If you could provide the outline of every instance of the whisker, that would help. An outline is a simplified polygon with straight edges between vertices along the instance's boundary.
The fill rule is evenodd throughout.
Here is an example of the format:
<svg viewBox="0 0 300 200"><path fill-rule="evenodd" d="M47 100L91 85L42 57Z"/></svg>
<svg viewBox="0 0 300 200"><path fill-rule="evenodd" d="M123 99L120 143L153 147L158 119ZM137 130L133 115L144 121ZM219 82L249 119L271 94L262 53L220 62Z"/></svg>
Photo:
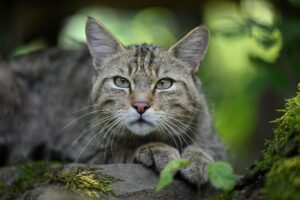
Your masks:
<svg viewBox="0 0 300 200"><path fill-rule="evenodd" d="M113 155L113 151L112 147L114 143L114 138L116 134L117 136L118 132L120 133L121 128L123 131L124 125L125 124L121 122L125 119L123 118L119 124L117 126L112 132L112 141L110 143L110 149L112 157Z"/></svg>
<svg viewBox="0 0 300 200"><path fill-rule="evenodd" d="M61 129L62 132L64 130L76 122L84 117L88 116L89 115L97 113L99 111L94 111L87 113L79 117L72 121Z"/></svg>
<svg viewBox="0 0 300 200"><path fill-rule="evenodd" d="M206 114L210 113L206 110L203 110L192 106L189 108L191 108L202 113Z"/></svg>
<svg viewBox="0 0 300 200"><path fill-rule="evenodd" d="M173 127L168 124L168 120L165 124L172 130L175 135L175 137L176 135L179 140L181 149L182 151L183 147L183 146L181 138L179 133L174 129L173 128ZM185 142L187 143L186 140Z"/></svg>
<svg viewBox="0 0 300 200"><path fill-rule="evenodd" d="M83 153L92 141L93 140L95 140L93 139L101 134L97 133L88 141L88 142L81 151L79 155L77 156L76 161L78 161ZM110 118L105 120L100 121L100 122L99 124L99 120L96 124L95 126L94 124L94 127L100 124L104 122L102 121L109 121L114 120L114 118L118 117L119 114L118 114L114 116L107 116L112 118ZM105 123L108 124L109 124L109 122ZM106 127L109 125L105 126Z"/></svg>
<svg viewBox="0 0 300 200"><path fill-rule="evenodd" d="M98 103L94 104L82 107L82 108L72 110L68 113L66 114L72 114L85 110L93 107L97 105L97 104Z"/></svg>
<svg viewBox="0 0 300 200"><path fill-rule="evenodd" d="M105 138L108 133L109 135L109 131L113 128L115 127L113 126L118 126L119 122L123 120L123 118L119 118L121 119L117 119L114 123L113 121L113 125L112 123L111 126L105 133L103 138ZM110 138L112 134L110 134L106 142L104 156L104 162L106 160L107 146L110 140Z"/></svg>
<svg viewBox="0 0 300 200"><path fill-rule="evenodd" d="M177 149L178 149L178 145L175 139L170 131L169 131L167 126L166 126L164 121L162 120L161 119L161 124L167 132L168 135L171 136L172 139Z"/></svg>
<svg viewBox="0 0 300 200"><path fill-rule="evenodd" d="M61 132L76 122L85 117L92 114L103 113L105 113L103 112L109 109L105 109L103 110L95 110L91 112L85 114L75 119L68 124L62 128L60 132Z"/></svg>
<svg viewBox="0 0 300 200"><path fill-rule="evenodd" d="M192 133L196 138L197 139L200 141L201 141L201 139L199 135L195 134L195 133L188 125L183 123L183 121L180 121L182 120L175 118L178 117L178 114L172 113L168 113L168 117L169 117L173 120L174 120L182 125ZM193 142L197 143L194 141L193 141ZM189 136L188 133L187 135Z"/></svg>
<svg viewBox="0 0 300 200"><path fill-rule="evenodd" d="M72 143L71 145L73 145L78 142L79 139L84 135L85 135L86 132L98 126L99 125L100 125L104 122L111 120L115 117L113 116L107 116L107 117L100 119L102 120L97 121L94 123L85 128L75 139Z"/></svg>
<svg viewBox="0 0 300 200"><path fill-rule="evenodd" d="M177 125L171 121L168 121L175 126L177 128L181 130L182 134L183 134L191 140L191 143L192 141L195 146L196 144L198 148L199 147L200 149L200 147L196 141L188 134L181 128ZM198 136L194 134L192 134L195 136ZM179 122L178 119L177 121Z"/></svg>
<svg viewBox="0 0 300 200"><path fill-rule="evenodd" d="M69 146L67 149L67 152L70 152L70 148L76 144L79 140L80 139L85 135L87 131L91 130L96 127L102 123L113 119L112 118L111 116L108 117L99 121L97 121L86 128L81 132ZM79 144L78 142L79 147L78 148L80 147L81 148L80 142Z"/></svg>
<svg viewBox="0 0 300 200"><path fill-rule="evenodd" d="M94 139L94 138L98 136L98 134L96 134L93 136L92 137L80 152L78 156L76 157L75 162L79 162L78 161L85 150L88 146Z"/></svg>

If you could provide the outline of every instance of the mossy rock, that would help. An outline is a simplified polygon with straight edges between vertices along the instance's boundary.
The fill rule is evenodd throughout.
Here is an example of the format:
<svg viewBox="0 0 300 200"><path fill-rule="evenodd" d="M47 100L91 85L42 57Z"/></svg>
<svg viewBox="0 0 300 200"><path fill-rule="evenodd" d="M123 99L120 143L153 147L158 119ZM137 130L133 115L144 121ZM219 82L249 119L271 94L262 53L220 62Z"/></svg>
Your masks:
<svg viewBox="0 0 300 200"><path fill-rule="evenodd" d="M23 185L24 183L15 184L18 176L23 173L14 166L0 169L0 182L4 183L5 194L0 188L0 199L52 199L68 199L81 200L85 199L116 200L124 200L141 199L145 200L162 199L171 199L175 200L198 199L205 194L204 190L200 193L197 192L196 188L179 179L175 179L171 185L160 192L155 191L158 181L158 174L152 170L140 164L129 163L121 164L95 165L81 164L59 164L56 168L46 167L42 170L36 174L28 176L29 184L20 190L19 184ZM16 193L10 193L10 191L19 191ZM36 164L30 163L31 166Z"/></svg>
<svg viewBox="0 0 300 200"><path fill-rule="evenodd" d="M117 180L110 176L101 173L101 169L97 169L89 166L84 167L68 167L64 170L63 165L55 162L42 161L38 162L32 162L21 165L14 166L15 178L11 183L1 183L0 185L1 195L0 200L22 198L26 193L26 199L33 199L44 191L40 189L38 193L34 190L40 188L58 187L60 191L64 190L70 193L76 193L84 199L89 198L89 199L96 198L106 199L108 193L112 193L111 184ZM35 191L32 193L29 191Z"/></svg>
<svg viewBox="0 0 300 200"><path fill-rule="evenodd" d="M298 86L298 93L294 98L288 99L285 108L286 109L278 110L284 114L279 118L273 121L277 126L274 132L275 134L275 138L267 143L267 148L263 152L263 159L257 162L255 167L252 170L252 172L259 171L270 170L273 164L282 159L292 157L295 155L300 155L300 83Z"/></svg>
<svg viewBox="0 0 300 200"><path fill-rule="evenodd" d="M300 199L300 158L299 156L291 158L277 161L272 167L271 169L266 176L265 188L268 195L269 199L275 199L273 200L282 199L295 200Z"/></svg>
<svg viewBox="0 0 300 200"><path fill-rule="evenodd" d="M15 175L14 179L11 183L7 183L3 182L6 180L1 180L1 187L0 189L3 194L0 199L2 200L7 199L14 199L21 196L25 192L34 188L36 184L40 183L44 181L43 175L48 171L51 169L55 169L61 166L58 163L54 162L44 161L40 161L38 162L31 162L24 164L17 165L13 167L13 171L15 171Z"/></svg>
<svg viewBox="0 0 300 200"><path fill-rule="evenodd" d="M232 191L228 191L220 194L212 198L213 199L223 200L232 199L258 199L262 200L267 199L281 200L285 199L292 200L300 199L300 83L298 86L298 91L295 97L287 100L285 108L278 111L282 112L282 116L272 122L278 125L274 131L274 139L267 142L266 147L262 153L262 158L250 167L247 173Z"/></svg>

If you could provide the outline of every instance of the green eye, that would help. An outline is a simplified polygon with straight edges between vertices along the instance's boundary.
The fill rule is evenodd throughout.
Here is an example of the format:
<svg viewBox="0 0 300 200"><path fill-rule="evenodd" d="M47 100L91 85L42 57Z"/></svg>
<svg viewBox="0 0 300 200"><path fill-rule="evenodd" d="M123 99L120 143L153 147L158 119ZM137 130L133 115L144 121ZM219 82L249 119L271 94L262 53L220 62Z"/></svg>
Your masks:
<svg viewBox="0 0 300 200"><path fill-rule="evenodd" d="M122 88L129 88L130 86L130 84L128 80L124 78L120 77L115 77L114 80L114 84L119 87Z"/></svg>
<svg viewBox="0 0 300 200"><path fill-rule="evenodd" d="M163 78L165 79L162 79L157 82L155 88L156 86L156 89L162 90L167 89L171 87L173 83L173 80L168 78Z"/></svg>

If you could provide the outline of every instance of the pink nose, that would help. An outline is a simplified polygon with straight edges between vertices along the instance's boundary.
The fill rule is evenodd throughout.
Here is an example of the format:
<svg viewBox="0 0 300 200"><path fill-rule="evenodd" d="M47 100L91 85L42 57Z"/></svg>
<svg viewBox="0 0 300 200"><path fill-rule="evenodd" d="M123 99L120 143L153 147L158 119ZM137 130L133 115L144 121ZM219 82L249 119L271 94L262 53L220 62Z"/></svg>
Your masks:
<svg viewBox="0 0 300 200"><path fill-rule="evenodd" d="M139 114L143 114L150 106L151 105L147 102L135 102L134 101L133 106L137 111Z"/></svg>

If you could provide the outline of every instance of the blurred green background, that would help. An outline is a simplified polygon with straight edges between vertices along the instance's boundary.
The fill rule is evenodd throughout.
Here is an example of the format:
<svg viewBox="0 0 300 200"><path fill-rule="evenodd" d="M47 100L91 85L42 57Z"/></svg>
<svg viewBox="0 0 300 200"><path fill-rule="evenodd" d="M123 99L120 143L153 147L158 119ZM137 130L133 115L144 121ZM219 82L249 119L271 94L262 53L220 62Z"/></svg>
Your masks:
<svg viewBox="0 0 300 200"><path fill-rule="evenodd" d="M206 94L211 106L216 128L220 136L231 151L231 160L235 167L237 172L244 172L247 166L257 159L266 139L273 138L272 131L273 125L269 122L278 116L276 109L283 107L284 99L294 96L296 89L296 85L300 78L300 0L276 0L270 1L264 0L216 1L179 0L169 1L156 0L148 1L129 0L117 1L102 0L44 1L30 0L26 1L12 0L10 1L0 1L0 59L8 59L34 51L55 46L67 49L82 49L85 44L84 27L87 16L95 17L101 21L125 44L129 44L146 42L168 47L190 30L200 24L206 25L211 33L210 45L204 62L201 67L199 75L202 80Z"/></svg>

